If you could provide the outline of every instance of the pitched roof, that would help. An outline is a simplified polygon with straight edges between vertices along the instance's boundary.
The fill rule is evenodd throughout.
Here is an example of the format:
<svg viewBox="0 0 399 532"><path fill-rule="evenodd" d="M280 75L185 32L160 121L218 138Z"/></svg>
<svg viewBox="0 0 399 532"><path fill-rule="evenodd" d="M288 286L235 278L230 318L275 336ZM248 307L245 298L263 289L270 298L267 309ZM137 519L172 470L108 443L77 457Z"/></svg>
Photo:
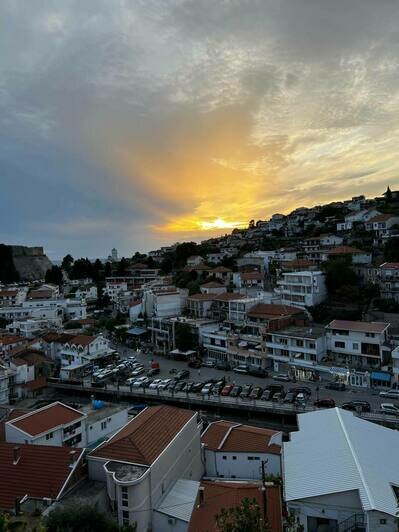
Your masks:
<svg viewBox="0 0 399 532"><path fill-rule="evenodd" d="M84 414L60 402L56 402L34 411L8 422L11 425L32 436L36 436L43 433L60 426L69 424L82 418Z"/></svg>
<svg viewBox="0 0 399 532"><path fill-rule="evenodd" d="M397 451L399 444L399 432L359 418L351 412L335 408L298 415L299 432L291 432L291 441L284 443L284 482L285 500L288 501L354 490L358 491L364 511L374 510L396 516L398 503L392 486L399 486L399 455Z"/></svg>
<svg viewBox="0 0 399 532"><path fill-rule="evenodd" d="M47 379L45 376L41 376L37 378L27 382L24 384L24 388L28 390L33 392L34 391L40 390L46 387L47 385Z"/></svg>
<svg viewBox="0 0 399 532"><path fill-rule="evenodd" d="M18 290L0 290L0 297L14 297L18 294Z"/></svg>
<svg viewBox="0 0 399 532"><path fill-rule="evenodd" d="M78 459L75 463L79 463L85 449L73 449L69 447L63 447L21 444L17 446L12 443L0 442L0 509L10 510L14 508L16 499L27 495L33 498L49 498L54 499L58 498L65 483L73 471L70 465L71 457L71 452L76 452ZM17 463L14 463L14 447L20 447L20 458Z"/></svg>
<svg viewBox="0 0 399 532"><path fill-rule="evenodd" d="M251 482L202 481L201 484L204 496L203 503L195 506L190 521L188 532L217 532L216 517L223 508L227 509L240 504L244 498L255 499L259 506L263 515L263 495L261 483ZM267 504L267 517L273 532L282 532L282 506L279 486L268 486L266 490Z"/></svg>
<svg viewBox="0 0 399 532"><path fill-rule="evenodd" d="M384 269L399 269L399 262L385 262L379 266L379 268Z"/></svg>
<svg viewBox="0 0 399 532"><path fill-rule="evenodd" d="M378 222L386 221L392 218L398 218L398 216L391 214L380 214L370 219L367 223L371 223Z"/></svg>
<svg viewBox="0 0 399 532"><path fill-rule="evenodd" d="M241 280L245 281L254 280L260 280L258 281L264 280L264 276L261 272L255 271L251 271L253 272L243 272L240 274Z"/></svg>
<svg viewBox="0 0 399 532"><path fill-rule="evenodd" d="M356 332L362 332L381 333L391 324L383 322L368 322L356 321L338 320L334 320L328 324L326 328L333 329L344 330L348 330Z"/></svg>
<svg viewBox="0 0 399 532"><path fill-rule="evenodd" d="M348 246L339 246L337 247L332 249L328 251L327 250L327 254L332 255L354 254L358 254L367 253L359 249Z"/></svg>
<svg viewBox="0 0 399 532"><path fill-rule="evenodd" d="M228 301L233 300L246 299L247 296L243 294L232 292L223 292L225 293L218 294L213 297L215 301Z"/></svg>
<svg viewBox="0 0 399 532"><path fill-rule="evenodd" d="M39 289L37 290L31 290L28 295L28 299L51 299L53 296L53 291L51 290L43 289Z"/></svg>
<svg viewBox="0 0 399 532"><path fill-rule="evenodd" d="M12 360L14 364L19 365L28 364L26 365L31 366L42 363L54 364L53 360L45 356L41 351L35 349L25 348L14 355Z"/></svg>
<svg viewBox="0 0 399 532"><path fill-rule="evenodd" d="M262 453L281 454L281 445L274 443L273 438L280 433L275 431L262 428L225 421L218 421L210 424L202 436L201 441L207 448L214 451L237 452L255 452Z"/></svg>
<svg viewBox="0 0 399 532"><path fill-rule="evenodd" d="M9 345L18 343L23 342L27 342L26 338L16 335L6 335L1 337L0 338L0 345Z"/></svg>
<svg viewBox="0 0 399 532"><path fill-rule="evenodd" d="M214 273L228 273L232 272L232 270L226 267L222 266L218 266L212 269L213 274Z"/></svg>
<svg viewBox="0 0 399 532"><path fill-rule="evenodd" d="M218 282L212 281L211 282L205 283L201 285L201 288L224 288L224 285Z"/></svg>
<svg viewBox="0 0 399 532"><path fill-rule="evenodd" d="M272 318L288 316L294 315L303 313L303 310L298 308L285 305L258 303L248 311L247 315L250 317L259 318Z"/></svg>
<svg viewBox="0 0 399 532"><path fill-rule="evenodd" d="M109 440L105 442L91 452L89 456L124 462L146 465L151 465L171 442L185 424L197 414L187 410L164 405L148 407L128 423Z"/></svg>
<svg viewBox="0 0 399 532"><path fill-rule="evenodd" d="M96 337L88 335L81 334L73 337L65 343L70 343L68 344L75 345L86 346L90 344L97 339L96 338Z"/></svg>
<svg viewBox="0 0 399 532"><path fill-rule="evenodd" d="M215 294L199 293L195 294L193 294L187 298L189 299L187 300L196 300L213 301Z"/></svg>

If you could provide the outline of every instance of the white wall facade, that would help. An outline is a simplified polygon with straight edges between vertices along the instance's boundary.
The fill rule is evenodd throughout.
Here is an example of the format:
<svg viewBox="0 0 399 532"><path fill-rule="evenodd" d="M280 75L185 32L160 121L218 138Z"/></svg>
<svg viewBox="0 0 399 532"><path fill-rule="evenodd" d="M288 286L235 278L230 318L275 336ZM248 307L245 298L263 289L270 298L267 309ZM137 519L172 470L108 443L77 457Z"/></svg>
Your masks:
<svg viewBox="0 0 399 532"><path fill-rule="evenodd" d="M281 475L281 459L280 455L268 453L234 452L216 451L210 450L205 448L205 476L222 478L227 479L233 479L258 480L262 478L262 461L265 461L265 474Z"/></svg>

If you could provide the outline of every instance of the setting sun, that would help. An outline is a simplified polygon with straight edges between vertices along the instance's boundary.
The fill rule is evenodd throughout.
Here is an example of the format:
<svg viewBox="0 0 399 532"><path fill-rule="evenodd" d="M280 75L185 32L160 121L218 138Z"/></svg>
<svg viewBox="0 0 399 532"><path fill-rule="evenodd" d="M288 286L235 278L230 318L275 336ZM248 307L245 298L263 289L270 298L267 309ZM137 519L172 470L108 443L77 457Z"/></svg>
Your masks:
<svg viewBox="0 0 399 532"><path fill-rule="evenodd" d="M220 218L218 218L211 222L207 221L204 221L198 222L198 226L199 226L201 230L224 229L228 229L241 228L245 226L245 222L228 222Z"/></svg>

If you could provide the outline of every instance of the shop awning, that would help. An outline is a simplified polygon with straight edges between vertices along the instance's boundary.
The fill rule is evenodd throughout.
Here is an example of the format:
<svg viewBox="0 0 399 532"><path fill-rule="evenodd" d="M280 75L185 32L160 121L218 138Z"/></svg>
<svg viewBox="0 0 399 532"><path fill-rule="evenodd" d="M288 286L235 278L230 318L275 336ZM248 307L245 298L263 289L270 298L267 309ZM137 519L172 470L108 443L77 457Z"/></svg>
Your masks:
<svg viewBox="0 0 399 532"><path fill-rule="evenodd" d="M337 367L331 367L330 369L330 373L338 375L345 375L345 377L348 373L348 369L347 368Z"/></svg>
<svg viewBox="0 0 399 532"><path fill-rule="evenodd" d="M374 371L375 372L371 372L370 378L374 380L382 381L386 382L390 382L391 380L391 376L389 373Z"/></svg>

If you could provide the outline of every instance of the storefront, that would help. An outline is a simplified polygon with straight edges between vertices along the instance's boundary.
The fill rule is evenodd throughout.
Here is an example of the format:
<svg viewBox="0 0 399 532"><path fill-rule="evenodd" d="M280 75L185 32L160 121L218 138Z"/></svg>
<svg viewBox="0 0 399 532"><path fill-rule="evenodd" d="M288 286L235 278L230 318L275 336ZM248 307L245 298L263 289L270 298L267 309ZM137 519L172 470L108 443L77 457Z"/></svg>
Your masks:
<svg viewBox="0 0 399 532"><path fill-rule="evenodd" d="M370 375L370 383L371 387L382 387L387 388L391 387L391 383L392 377L390 373L382 371L373 371Z"/></svg>

